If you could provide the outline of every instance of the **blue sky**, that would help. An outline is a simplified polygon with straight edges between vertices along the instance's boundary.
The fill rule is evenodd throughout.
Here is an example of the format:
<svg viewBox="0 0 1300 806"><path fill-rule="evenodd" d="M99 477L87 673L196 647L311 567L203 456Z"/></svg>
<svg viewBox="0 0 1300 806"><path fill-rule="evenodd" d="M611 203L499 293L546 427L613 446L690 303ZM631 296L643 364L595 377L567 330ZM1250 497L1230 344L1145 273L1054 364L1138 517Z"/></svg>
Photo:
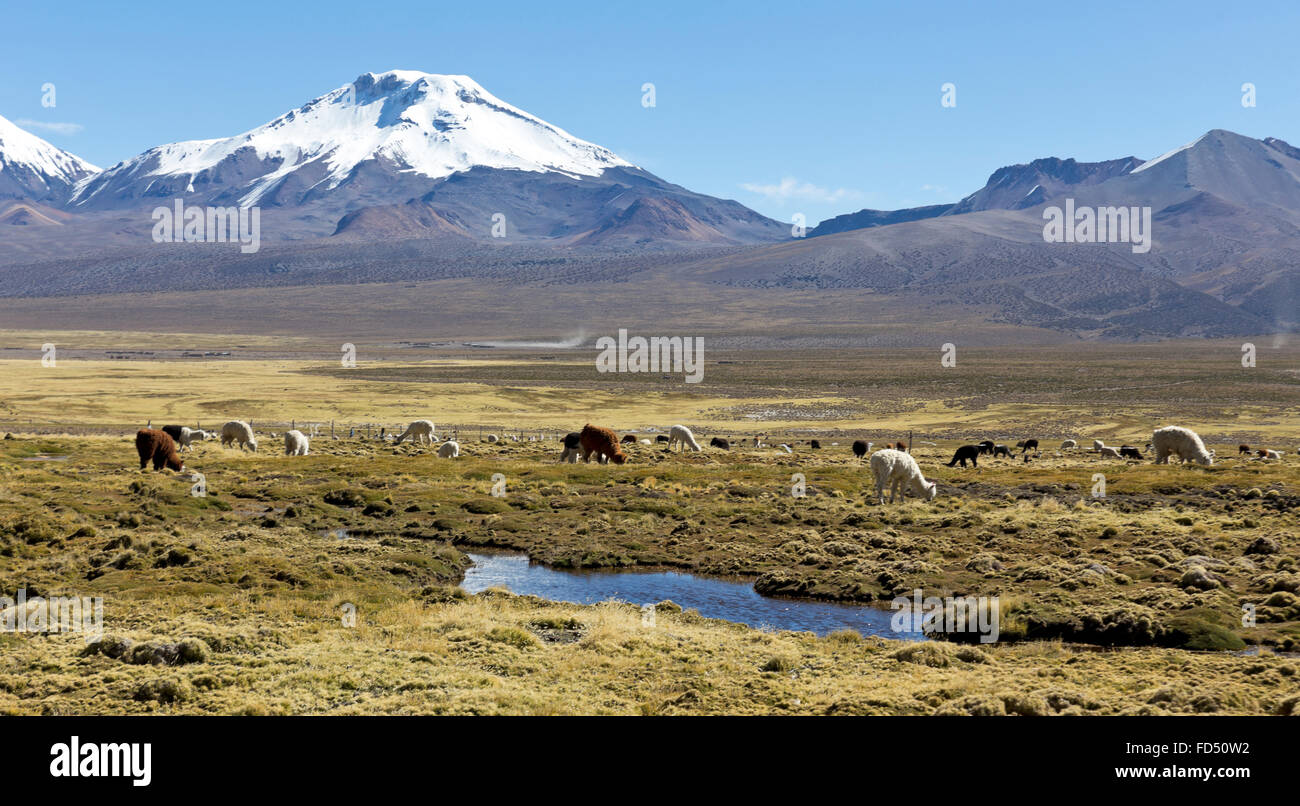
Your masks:
<svg viewBox="0 0 1300 806"><path fill-rule="evenodd" d="M978 188L997 167L1046 155L1095 160L1125 156L1154 157L1217 127L1300 142L1299 3L1273 3L788 2L520 3L337 2L103 3L76 0L54 4L8 4L0 24L0 115L97 164L105 167L163 142L232 135L250 129L366 72L398 68L470 75L495 95L583 138L600 144L668 180L708 194L735 199L782 221L802 212L810 222L869 206L884 209L953 201ZM1243 108L1241 84L1257 85L1257 107ZM940 106L943 83L956 84L956 108ZM641 86L655 83L656 107L641 106ZM41 106L41 86L56 86L56 107Z"/></svg>

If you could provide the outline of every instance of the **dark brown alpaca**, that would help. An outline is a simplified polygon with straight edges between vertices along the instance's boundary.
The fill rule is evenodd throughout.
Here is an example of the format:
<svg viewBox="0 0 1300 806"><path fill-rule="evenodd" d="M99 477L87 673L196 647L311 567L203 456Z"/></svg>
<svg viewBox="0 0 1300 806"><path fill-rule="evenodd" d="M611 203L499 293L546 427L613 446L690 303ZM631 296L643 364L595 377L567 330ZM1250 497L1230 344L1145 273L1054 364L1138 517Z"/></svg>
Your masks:
<svg viewBox="0 0 1300 806"><path fill-rule="evenodd" d="M559 462L576 463L579 452L580 434L577 432L570 432L562 438L564 447Z"/></svg>
<svg viewBox="0 0 1300 806"><path fill-rule="evenodd" d="M580 433L580 442L583 462L589 462L592 454L596 455L598 463L602 464L611 461L617 464L624 464L626 460L626 455L622 453L619 447L618 436L609 429L592 425L587 423Z"/></svg>
<svg viewBox="0 0 1300 806"><path fill-rule="evenodd" d="M151 459L155 471L161 471L164 466L180 473L184 468L183 462L177 454L175 443L171 436L161 430L153 429L141 429L136 436L136 446L140 461L140 468L144 469Z"/></svg>

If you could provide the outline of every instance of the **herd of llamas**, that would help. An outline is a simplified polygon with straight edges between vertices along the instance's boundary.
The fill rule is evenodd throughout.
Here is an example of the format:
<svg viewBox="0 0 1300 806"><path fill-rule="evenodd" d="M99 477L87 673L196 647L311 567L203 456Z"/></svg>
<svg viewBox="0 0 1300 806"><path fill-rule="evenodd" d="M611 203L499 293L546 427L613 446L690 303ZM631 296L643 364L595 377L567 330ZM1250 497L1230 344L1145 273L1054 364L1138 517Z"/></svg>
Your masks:
<svg viewBox="0 0 1300 806"><path fill-rule="evenodd" d="M193 443L220 438L222 446L257 452L258 443L252 427L245 421L233 420L224 424L219 433L175 425L141 429L135 437L141 470L151 462L156 472L166 468L181 473L185 468L180 453L193 449ZM579 461L622 465L629 460L621 445L665 443L667 452L703 451L689 427L673 424L667 435L658 434L655 441L629 433L620 438L612 429L587 423L582 430L564 435L559 462L575 463ZM860 462L870 452L868 463L874 478L876 500L883 505L885 487L890 489L890 504L909 493L928 502L937 496L937 483L926 480L920 467L905 442L890 443L873 451L874 443L856 439L850 449ZM1214 464L1215 451L1207 449L1197 432L1181 426L1168 426L1156 429L1144 450L1153 451L1155 464L1168 464L1170 457L1207 466ZM1014 458L1016 452L1006 445L986 440L958 447L947 467L977 467L980 456ZM402 434L392 437L381 430L381 438L399 444L410 438L414 444L432 446L439 442L433 421L425 419L413 420ZM1143 460L1143 450L1132 445L1108 446L1095 439L1091 450L1104 459ZM286 456L309 456L310 436L294 428L283 435ZM1022 462L1028 463L1041 455L1038 439L1025 439L1014 444ZM1279 460L1283 452L1240 445L1237 453L1263 460ZM436 447L436 456L453 460L461 455L460 442L449 438ZM730 451L731 439L713 436L708 447ZM1077 441L1069 438L1059 445L1062 452L1079 450ZM767 447L763 437L752 437L753 448ZM808 441L810 449L819 450L822 444L816 439ZM496 443L501 440L496 434L486 435L485 442ZM784 442L777 447L792 454L792 445Z"/></svg>

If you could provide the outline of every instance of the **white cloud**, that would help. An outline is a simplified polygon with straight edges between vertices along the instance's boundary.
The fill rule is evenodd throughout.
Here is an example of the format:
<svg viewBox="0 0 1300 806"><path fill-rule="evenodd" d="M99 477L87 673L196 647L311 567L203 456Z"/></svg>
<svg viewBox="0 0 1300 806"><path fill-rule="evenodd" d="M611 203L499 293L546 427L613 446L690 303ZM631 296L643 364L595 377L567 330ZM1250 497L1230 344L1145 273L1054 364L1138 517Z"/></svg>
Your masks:
<svg viewBox="0 0 1300 806"><path fill-rule="evenodd" d="M806 182L801 182L793 177L785 177L777 184L742 183L741 187L745 190L763 196L772 201L783 202L793 200L833 203L863 197L861 192L844 188L832 189L822 187Z"/></svg>
<svg viewBox="0 0 1300 806"><path fill-rule="evenodd" d="M64 135L72 135L84 130L84 125L76 123L50 122L39 121L28 119L17 119L16 124L27 129L36 129Z"/></svg>

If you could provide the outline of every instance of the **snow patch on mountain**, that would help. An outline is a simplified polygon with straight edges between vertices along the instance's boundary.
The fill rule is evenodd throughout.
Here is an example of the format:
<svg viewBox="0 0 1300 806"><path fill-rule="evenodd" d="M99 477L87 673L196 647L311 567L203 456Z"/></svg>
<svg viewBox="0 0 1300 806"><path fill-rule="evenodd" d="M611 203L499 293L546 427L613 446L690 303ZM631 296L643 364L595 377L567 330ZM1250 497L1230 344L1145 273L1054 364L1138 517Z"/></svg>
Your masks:
<svg viewBox="0 0 1300 806"><path fill-rule="evenodd" d="M106 172L190 179L252 153L263 166L261 174L250 179L239 203L252 206L289 176L311 165L312 186L330 189L345 181L362 162L377 161L397 172L438 179L479 166L533 172L557 172L571 177L598 176L609 167L633 165L607 149L580 139L497 98L467 76L429 74L416 71L398 70L360 75L358 79L244 134L222 139L189 141L159 146ZM85 201L111 182L83 183L76 201Z"/></svg>
<svg viewBox="0 0 1300 806"><path fill-rule="evenodd" d="M1166 160L1192 148L1210 136L1212 132L1203 135L1195 141L1170 151L1156 158L1142 164L1138 167L1132 170L1129 174L1139 174L1160 163Z"/></svg>
<svg viewBox="0 0 1300 806"><path fill-rule="evenodd" d="M0 174L39 195L61 187L68 187L83 177L100 171L98 167L33 135L0 116Z"/></svg>

